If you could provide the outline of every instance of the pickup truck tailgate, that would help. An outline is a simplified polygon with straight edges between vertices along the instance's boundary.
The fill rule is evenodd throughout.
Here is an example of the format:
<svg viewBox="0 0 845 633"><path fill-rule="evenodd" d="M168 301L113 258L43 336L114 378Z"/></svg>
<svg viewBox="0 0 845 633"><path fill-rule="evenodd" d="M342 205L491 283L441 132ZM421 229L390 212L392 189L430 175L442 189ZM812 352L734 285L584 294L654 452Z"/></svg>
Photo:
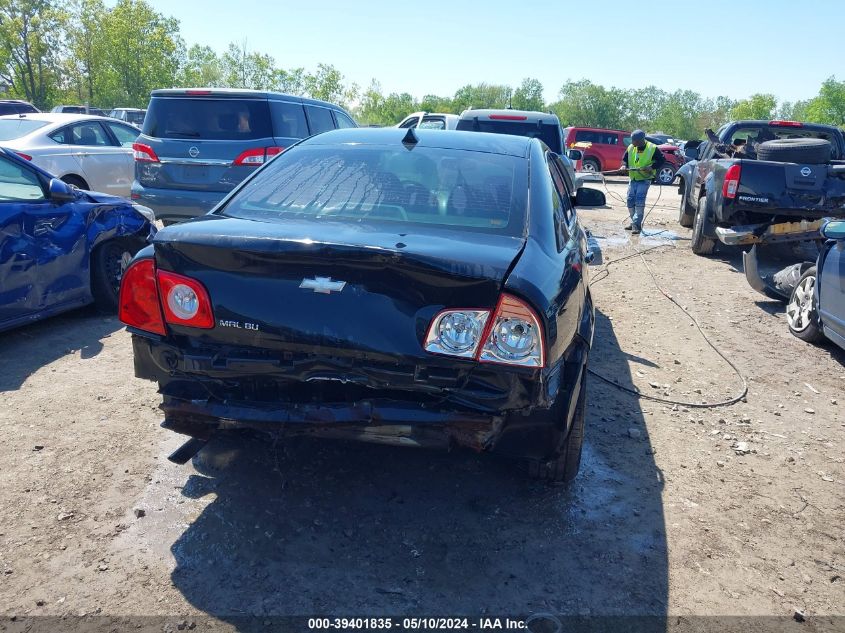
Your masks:
<svg viewBox="0 0 845 633"><path fill-rule="evenodd" d="M845 216L845 163L814 165L753 160L740 160L741 172L739 186L734 203L757 213L768 213L806 218L818 218L834 216Z"/></svg>

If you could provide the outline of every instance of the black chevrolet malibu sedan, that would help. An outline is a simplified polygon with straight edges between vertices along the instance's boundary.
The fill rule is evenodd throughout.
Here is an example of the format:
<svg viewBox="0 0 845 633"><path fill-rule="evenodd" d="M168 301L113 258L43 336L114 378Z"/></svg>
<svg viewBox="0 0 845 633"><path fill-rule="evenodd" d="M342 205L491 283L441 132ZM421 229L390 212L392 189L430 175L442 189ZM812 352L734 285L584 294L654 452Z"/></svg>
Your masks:
<svg viewBox="0 0 845 633"><path fill-rule="evenodd" d="M595 189L567 190L560 159L535 138L464 132L390 129L340 129L299 142L257 171L206 216L159 231L152 245L138 253L123 277L119 316L133 334L136 376L159 382L166 428L193 437L170 458L183 464L215 434L242 428L413 446L465 446L518 459L534 477L570 482L578 473L584 429L587 362L594 329L594 310L584 267L590 256L574 207L604 205L604 195Z"/></svg>

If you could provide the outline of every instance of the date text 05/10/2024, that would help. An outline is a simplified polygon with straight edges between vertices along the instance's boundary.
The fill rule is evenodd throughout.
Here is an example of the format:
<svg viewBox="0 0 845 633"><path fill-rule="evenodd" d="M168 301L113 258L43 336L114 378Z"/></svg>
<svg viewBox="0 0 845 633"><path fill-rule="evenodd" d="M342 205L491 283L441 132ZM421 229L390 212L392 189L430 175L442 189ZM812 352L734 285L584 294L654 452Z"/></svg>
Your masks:
<svg viewBox="0 0 845 633"><path fill-rule="evenodd" d="M489 617L475 619L463 618L424 617L418 618L409 617L400 619L385 617L361 618L309 618L307 627L311 630L386 630L394 629L411 631L416 630L526 630L526 624L524 620L518 619Z"/></svg>

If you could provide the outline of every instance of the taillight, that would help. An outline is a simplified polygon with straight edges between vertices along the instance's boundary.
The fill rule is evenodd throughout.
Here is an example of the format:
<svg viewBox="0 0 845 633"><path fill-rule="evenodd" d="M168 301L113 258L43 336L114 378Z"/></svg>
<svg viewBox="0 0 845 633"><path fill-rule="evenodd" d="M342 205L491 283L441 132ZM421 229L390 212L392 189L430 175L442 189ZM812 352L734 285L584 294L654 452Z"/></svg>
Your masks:
<svg viewBox="0 0 845 633"><path fill-rule="evenodd" d="M166 333L160 305L156 280L154 259L141 259L130 265L124 273L120 287L118 317L126 325L161 335Z"/></svg>
<svg viewBox="0 0 845 633"><path fill-rule="evenodd" d="M797 121L779 120L773 120L769 122L769 126L782 127L803 127L803 123Z"/></svg>
<svg viewBox="0 0 845 633"><path fill-rule="evenodd" d="M133 143L132 147L134 158L136 162L159 162L159 159L153 149L148 145L140 143Z"/></svg>
<svg viewBox="0 0 845 633"><path fill-rule="evenodd" d="M214 322L209 295L203 285L194 279L170 272L158 270L157 275L158 284L161 294L161 302L163 306L165 319L167 323L207 329L214 327Z"/></svg>
<svg viewBox="0 0 845 633"><path fill-rule="evenodd" d="M434 353L467 358L475 358L490 314L490 310L456 309L450 309L438 313L433 320L426 336L424 347L426 351Z"/></svg>
<svg viewBox="0 0 845 633"><path fill-rule="evenodd" d="M32 161L32 156L21 152L13 152L16 154L20 157L28 161Z"/></svg>
<svg viewBox="0 0 845 633"><path fill-rule="evenodd" d="M735 198L738 190L741 173L741 167L738 163L730 166L726 172L722 192L724 197L730 199Z"/></svg>
<svg viewBox="0 0 845 633"><path fill-rule="evenodd" d="M523 115L508 115L492 114L488 116L492 120L520 121L527 120L527 116Z"/></svg>
<svg viewBox="0 0 845 633"><path fill-rule="evenodd" d="M211 90L199 89L190 89L185 91L185 94L190 95L209 95L211 94Z"/></svg>
<svg viewBox="0 0 845 633"><path fill-rule="evenodd" d="M501 299L485 334L485 342L478 355L478 361L534 367L544 367L544 345L542 329L535 313L525 302L512 295L503 294Z"/></svg>
<svg viewBox="0 0 845 633"><path fill-rule="evenodd" d="M234 165L251 166L262 166L267 159L284 151L283 147L272 146L264 148L255 148L249 149L241 153L233 162Z"/></svg>
<svg viewBox="0 0 845 633"><path fill-rule="evenodd" d="M482 362L534 367L542 367L544 363L544 343L542 329L535 313L525 302L511 295L503 294L492 316L489 310L471 309L451 309L440 312L433 319L426 335L424 347L427 352L465 358L473 358Z"/></svg>

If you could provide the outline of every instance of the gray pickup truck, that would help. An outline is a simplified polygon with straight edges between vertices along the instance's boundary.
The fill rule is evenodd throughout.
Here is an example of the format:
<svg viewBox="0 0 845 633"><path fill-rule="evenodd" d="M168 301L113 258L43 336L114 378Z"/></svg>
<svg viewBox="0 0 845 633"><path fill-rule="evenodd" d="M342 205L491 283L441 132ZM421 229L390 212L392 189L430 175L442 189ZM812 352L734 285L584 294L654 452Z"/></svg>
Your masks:
<svg viewBox="0 0 845 633"><path fill-rule="evenodd" d="M710 255L718 242L734 246L818 238L822 218L845 217L845 141L842 130L833 126L787 121L744 120L727 123L717 133L707 130L708 140L700 143L696 157L678 170L680 202L679 224L693 229L691 244L693 252L700 255Z"/></svg>

